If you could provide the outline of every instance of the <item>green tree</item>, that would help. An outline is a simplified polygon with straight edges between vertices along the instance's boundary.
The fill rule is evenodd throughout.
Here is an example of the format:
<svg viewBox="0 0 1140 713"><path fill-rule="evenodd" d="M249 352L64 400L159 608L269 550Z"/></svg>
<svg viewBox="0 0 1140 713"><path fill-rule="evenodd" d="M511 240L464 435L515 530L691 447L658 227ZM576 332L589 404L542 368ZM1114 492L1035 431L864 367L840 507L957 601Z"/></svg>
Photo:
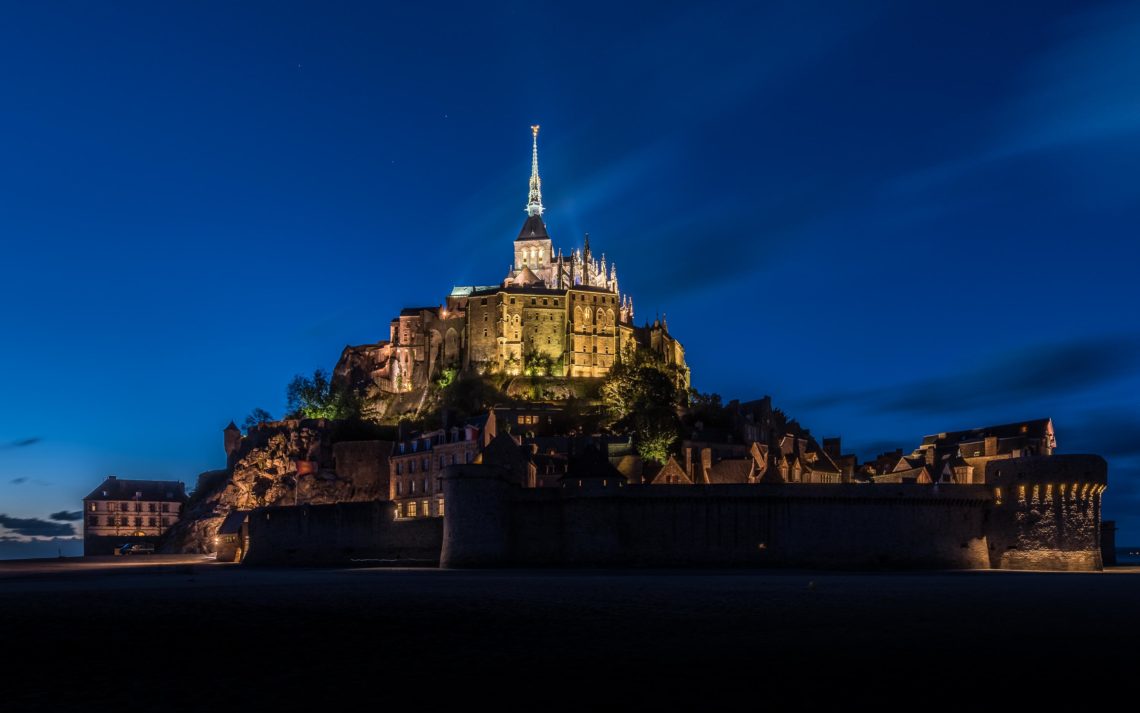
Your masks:
<svg viewBox="0 0 1140 713"><path fill-rule="evenodd" d="M675 374L661 361L646 351L629 353L622 363L612 368L601 390L601 398L607 414L608 425L612 430L634 433L636 449L643 459L661 463L666 460L680 433L679 409L685 403L687 395L678 385Z"/></svg>
<svg viewBox="0 0 1140 713"><path fill-rule="evenodd" d="M334 387L324 369L316 369L311 377L296 375L289 384L286 391L288 412L292 418L352 419L360 417L362 404L359 396L349 387Z"/></svg>

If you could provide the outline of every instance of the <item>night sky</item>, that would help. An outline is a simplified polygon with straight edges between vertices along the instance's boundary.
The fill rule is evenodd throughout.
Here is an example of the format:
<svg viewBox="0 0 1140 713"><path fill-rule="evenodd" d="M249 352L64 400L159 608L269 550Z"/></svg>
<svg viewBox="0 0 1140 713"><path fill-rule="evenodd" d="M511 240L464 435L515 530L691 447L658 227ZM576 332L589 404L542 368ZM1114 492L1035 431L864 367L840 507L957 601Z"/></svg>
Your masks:
<svg viewBox="0 0 1140 713"><path fill-rule="evenodd" d="M538 123L545 217L556 245L569 252L589 231L592 248L614 262L641 321L662 312L686 349L695 388L744 400L766 395L819 436L836 435L863 458L900 445L908 451L927 433L1047 416L1055 420L1060 452L1101 452L1111 464L1104 516L1121 521L1120 542L1140 542L1140 294L1136 279L1140 228L1140 7L1123 3L879 3L603 3L517 4L293 3L8 3L0 14L0 236L4 314L0 370L0 537L65 535L83 496L107 476L195 481L198 472L224 466L221 429L260 406L281 417L286 384L294 374L332 367L344 346L387 339L388 322L402 306L440 304L453 284L494 284L504 277L526 204L532 124ZM0 557L34 552L2 541Z"/></svg>

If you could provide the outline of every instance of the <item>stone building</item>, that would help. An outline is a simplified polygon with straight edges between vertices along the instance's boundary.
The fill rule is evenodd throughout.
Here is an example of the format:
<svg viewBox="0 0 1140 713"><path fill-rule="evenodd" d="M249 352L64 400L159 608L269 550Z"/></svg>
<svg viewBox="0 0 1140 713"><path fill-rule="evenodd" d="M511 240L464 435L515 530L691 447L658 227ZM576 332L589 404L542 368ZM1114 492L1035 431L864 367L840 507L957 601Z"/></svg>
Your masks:
<svg viewBox="0 0 1140 713"><path fill-rule="evenodd" d="M1047 418L952 432L945 432L925 436L920 445L908 455L901 449L881 454L861 467L862 478L877 483L938 483L983 484L986 464L992 461L1033 456L1051 456L1056 448L1056 439L1052 420Z"/></svg>
<svg viewBox="0 0 1140 713"><path fill-rule="evenodd" d="M177 522L187 498L183 482L146 480L128 480L110 476L83 500L84 524L84 555L111 555L117 547L129 542L157 544L161 536Z"/></svg>
<svg viewBox="0 0 1140 713"><path fill-rule="evenodd" d="M397 518L440 517L446 512L440 477L447 466L473 463L481 449L480 430L473 425L448 429L438 429L398 443L389 458L389 499L395 503Z"/></svg>
<svg viewBox="0 0 1140 713"><path fill-rule="evenodd" d="M556 251L544 221L535 125L532 129L532 159L526 219L513 244L511 264L499 284L455 286L442 306L405 309L391 322L388 341L345 348L333 374L338 384L356 387L374 386L384 393L410 392L422 388L445 367L485 373L532 374L574 378L603 377L632 349L649 349L687 376L683 347L669 332L665 318L636 327L632 297L620 291L616 264L593 251L587 234L582 250Z"/></svg>

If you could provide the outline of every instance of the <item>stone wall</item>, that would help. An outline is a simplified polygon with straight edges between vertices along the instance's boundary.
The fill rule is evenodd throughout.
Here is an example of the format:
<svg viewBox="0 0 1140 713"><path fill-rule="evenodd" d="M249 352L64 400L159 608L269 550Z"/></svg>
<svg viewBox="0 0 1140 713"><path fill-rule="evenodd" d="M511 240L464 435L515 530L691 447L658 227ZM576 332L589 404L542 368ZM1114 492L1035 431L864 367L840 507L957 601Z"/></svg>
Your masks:
<svg viewBox="0 0 1140 713"><path fill-rule="evenodd" d="M369 441L346 441L333 444L333 457L334 471L351 482L354 491L358 493L367 493L374 499L387 499L389 492L389 458L394 444L389 441L367 440Z"/></svg>
<svg viewBox="0 0 1140 713"><path fill-rule="evenodd" d="M359 502L289 507L268 507L255 509L249 516L249 551L243 563L253 565L317 565L380 562L392 564L437 564L441 548L442 522L438 517L395 522L393 504L388 502Z"/></svg>
<svg viewBox="0 0 1140 713"><path fill-rule="evenodd" d="M992 495L986 488L971 485L940 489L917 485L869 486L857 485L725 485L666 488L634 485L593 492L586 489L522 489L507 483L504 474L483 465L451 468L444 476L446 511L441 559L442 566L788 566L874 568L989 568L986 529Z"/></svg>
<svg viewBox="0 0 1140 713"><path fill-rule="evenodd" d="M1103 458L1093 455L1054 455L995 460L986 464L985 479L995 492L994 522L990 534L993 566L1005 569L1036 570L1098 570L1102 568L1100 535L1101 495L1107 483L1107 465Z"/></svg>

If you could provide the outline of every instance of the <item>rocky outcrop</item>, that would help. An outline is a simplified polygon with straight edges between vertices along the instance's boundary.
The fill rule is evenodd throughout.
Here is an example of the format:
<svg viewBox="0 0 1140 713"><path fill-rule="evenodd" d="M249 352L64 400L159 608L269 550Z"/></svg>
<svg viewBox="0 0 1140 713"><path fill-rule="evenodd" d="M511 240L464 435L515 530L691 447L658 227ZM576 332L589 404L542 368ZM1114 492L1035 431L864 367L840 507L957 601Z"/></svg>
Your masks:
<svg viewBox="0 0 1140 713"><path fill-rule="evenodd" d="M349 475L337 475L333 445L339 441L362 440L361 436L379 436L371 431L361 433L357 424L320 420L287 420L259 425L244 437L236 453L232 470L207 472L202 474L178 524L169 531L163 550L169 552L213 552L213 540L221 523L230 512L271 505L322 504L383 499L387 497L387 452L374 448L378 454L373 477L362 477L359 463L354 463L354 472Z"/></svg>

